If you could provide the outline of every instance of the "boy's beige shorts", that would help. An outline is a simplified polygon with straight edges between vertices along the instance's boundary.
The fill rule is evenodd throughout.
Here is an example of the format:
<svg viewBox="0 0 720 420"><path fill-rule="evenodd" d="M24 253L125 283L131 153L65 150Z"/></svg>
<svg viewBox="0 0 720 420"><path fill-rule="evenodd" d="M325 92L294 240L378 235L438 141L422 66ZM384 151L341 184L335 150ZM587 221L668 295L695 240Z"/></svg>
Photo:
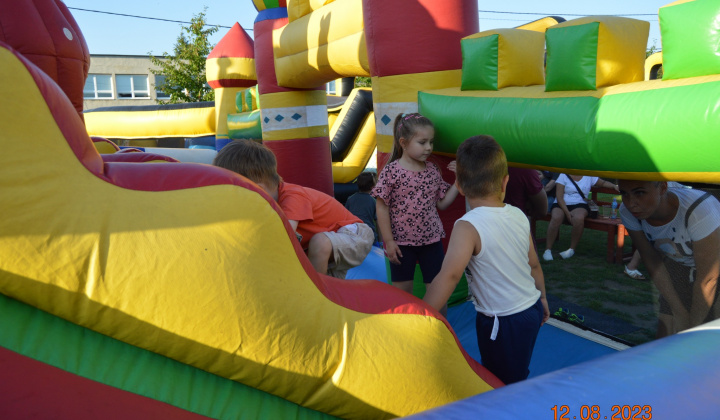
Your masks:
<svg viewBox="0 0 720 420"><path fill-rule="evenodd" d="M361 264L370 252L374 239L374 234L371 228L363 223L355 223L356 229L345 226L334 232L323 232L331 241L333 249L334 261L329 264L327 274L337 278L344 279L348 270Z"/></svg>

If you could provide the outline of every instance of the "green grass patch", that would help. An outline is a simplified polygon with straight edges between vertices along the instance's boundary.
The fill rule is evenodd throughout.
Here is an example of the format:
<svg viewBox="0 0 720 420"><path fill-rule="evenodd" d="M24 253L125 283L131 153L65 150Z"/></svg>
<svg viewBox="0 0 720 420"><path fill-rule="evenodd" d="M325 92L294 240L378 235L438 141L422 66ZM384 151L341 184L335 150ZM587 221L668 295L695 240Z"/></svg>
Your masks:
<svg viewBox="0 0 720 420"><path fill-rule="evenodd" d="M640 344L654 339L657 325L657 291L650 280L637 280L627 277L624 273L624 265L607 263L605 259L606 253L607 233L586 229L573 257L567 260L561 258L558 253L568 248L570 239L570 226L562 225L560 231L560 237L553 247L553 261L544 262L541 256L545 249L545 242L538 244L538 253L541 260L547 292L566 301L626 321L639 329L635 332L617 336L634 344ZM547 221L537 221L537 236L541 238L546 237ZM631 252L631 240L626 236L624 252ZM647 275L645 268L641 265L640 270ZM551 312L558 308L550 308Z"/></svg>

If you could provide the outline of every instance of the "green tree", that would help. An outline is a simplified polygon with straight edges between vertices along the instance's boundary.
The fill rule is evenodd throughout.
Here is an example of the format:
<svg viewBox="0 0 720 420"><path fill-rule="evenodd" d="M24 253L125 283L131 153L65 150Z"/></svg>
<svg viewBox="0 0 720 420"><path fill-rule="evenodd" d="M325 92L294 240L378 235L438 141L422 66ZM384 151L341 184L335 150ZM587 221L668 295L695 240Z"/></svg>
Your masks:
<svg viewBox="0 0 720 420"><path fill-rule="evenodd" d="M174 48L174 55L169 55L166 51L160 59L150 54L150 61L160 69L149 69L153 74L164 76L164 82L155 87L170 95L169 101L156 100L159 104L209 101L214 100L214 91L206 83L206 77L205 68L207 55L211 52L213 47L208 40L209 36L218 31L218 26L207 26L205 19L206 7L203 11L192 18L189 26L183 26Z"/></svg>
<svg viewBox="0 0 720 420"><path fill-rule="evenodd" d="M647 58L651 55L657 52L660 52L661 50L660 48L656 46L657 39L653 39L653 43L652 46L648 47L646 50L646 58Z"/></svg>
<svg viewBox="0 0 720 420"><path fill-rule="evenodd" d="M355 77L354 86L355 88L364 87L371 87L372 85L372 79L369 77Z"/></svg>

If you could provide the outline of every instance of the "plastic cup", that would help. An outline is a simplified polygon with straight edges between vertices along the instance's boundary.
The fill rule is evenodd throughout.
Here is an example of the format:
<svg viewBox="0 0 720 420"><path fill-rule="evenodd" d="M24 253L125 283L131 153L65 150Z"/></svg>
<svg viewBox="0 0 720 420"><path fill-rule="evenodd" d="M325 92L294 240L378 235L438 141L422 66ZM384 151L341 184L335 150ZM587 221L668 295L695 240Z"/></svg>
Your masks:
<svg viewBox="0 0 720 420"><path fill-rule="evenodd" d="M600 217L603 218L609 218L611 214L611 210L612 210L610 205L602 205L600 209Z"/></svg>

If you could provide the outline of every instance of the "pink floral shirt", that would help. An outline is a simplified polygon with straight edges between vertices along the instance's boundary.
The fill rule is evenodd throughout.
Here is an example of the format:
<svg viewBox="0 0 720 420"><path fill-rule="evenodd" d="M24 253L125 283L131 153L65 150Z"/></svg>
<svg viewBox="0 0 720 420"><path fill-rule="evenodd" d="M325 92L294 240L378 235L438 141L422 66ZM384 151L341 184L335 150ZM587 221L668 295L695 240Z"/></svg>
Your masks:
<svg viewBox="0 0 720 420"><path fill-rule="evenodd" d="M404 169L397 160L388 164L383 168L376 185L372 191L373 196L382 199L388 205L392 232L394 239L398 245L407 245L418 246L434 243L446 236L435 204L443 198L451 185L443 180L439 168L433 162L426 162L426 168L419 172Z"/></svg>

